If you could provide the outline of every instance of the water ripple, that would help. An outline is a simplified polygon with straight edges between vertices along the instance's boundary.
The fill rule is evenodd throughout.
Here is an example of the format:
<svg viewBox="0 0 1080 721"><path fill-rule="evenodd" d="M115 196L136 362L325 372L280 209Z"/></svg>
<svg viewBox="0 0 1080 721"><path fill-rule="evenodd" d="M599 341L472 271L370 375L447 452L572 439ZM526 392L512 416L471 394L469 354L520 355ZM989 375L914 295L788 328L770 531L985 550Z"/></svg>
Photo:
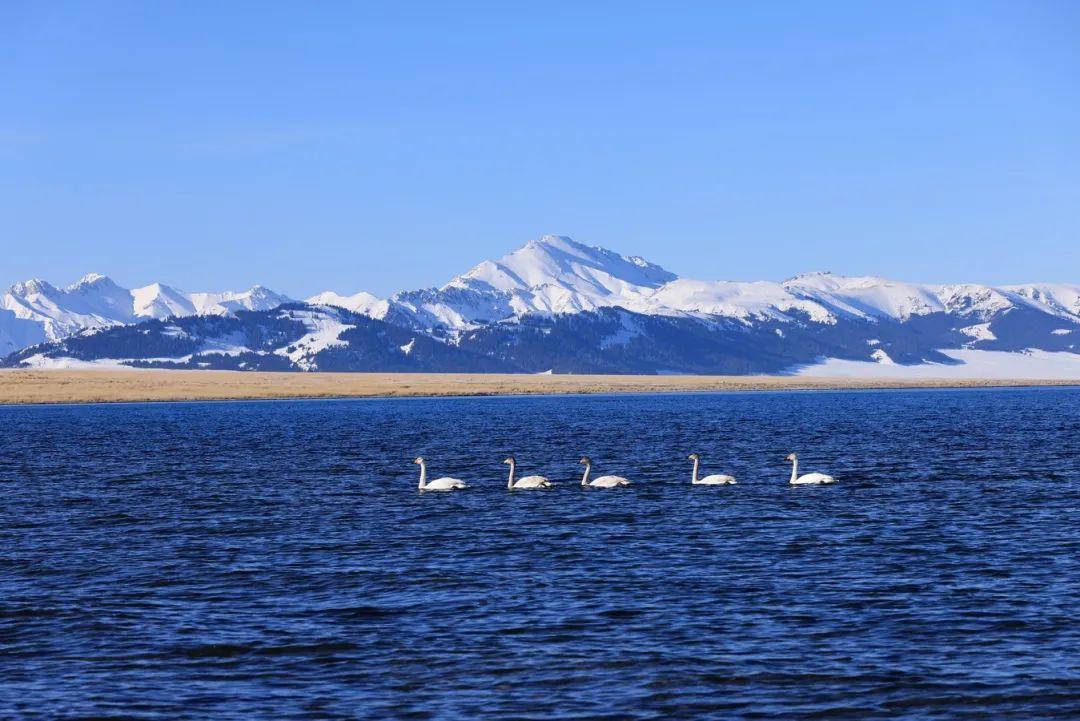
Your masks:
<svg viewBox="0 0 1080 721"><path fill-rule="evenodd" d="M1075 718L1080 705L1080 493L1080 390L1030 390L751 394L0 408L0 718L13 718L811 719ZM435 474L464 477L474 488L455 494L418 494L413 456L426 455ZM808 470L828 471L842 480L836 487L789 488L783 456L797 450ZM521 472L546 474L559 484L542 492L507 492L502 459L513 452ZM633 487L611 491L580 488L580 455L593 456L598 472L630 476ZM687 454L701 452L706 472L735 474L736 487L690 487Z"/></svg>

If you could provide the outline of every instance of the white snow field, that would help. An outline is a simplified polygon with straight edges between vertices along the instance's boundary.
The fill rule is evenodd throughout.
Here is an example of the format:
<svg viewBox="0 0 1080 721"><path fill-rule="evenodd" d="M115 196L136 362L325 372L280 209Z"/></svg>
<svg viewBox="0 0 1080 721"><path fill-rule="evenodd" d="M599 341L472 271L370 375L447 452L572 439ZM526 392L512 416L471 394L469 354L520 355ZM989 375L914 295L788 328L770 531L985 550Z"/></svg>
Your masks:
<svg viewBox="0 0 1080 721"><path fill-rule="evenodd" d="M981 379L1049 380L1080 379L1080 354L1034 350L1018 352L991 351L967 349L948 349L940 352L962 363L958 365L927 363L915 365L830 359L824 359L819 363L801 366L788 372L793 375L824 377L895 378L926 379Z"/></svg>

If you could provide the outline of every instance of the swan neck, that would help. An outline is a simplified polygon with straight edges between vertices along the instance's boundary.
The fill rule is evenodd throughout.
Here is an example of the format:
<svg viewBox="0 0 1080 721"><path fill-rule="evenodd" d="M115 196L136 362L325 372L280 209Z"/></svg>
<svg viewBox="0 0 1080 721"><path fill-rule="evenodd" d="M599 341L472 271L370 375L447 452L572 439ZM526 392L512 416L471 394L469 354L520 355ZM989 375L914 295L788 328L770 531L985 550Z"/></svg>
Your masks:
<svg viewBox="0 0 1080 721"><path fill-rule="evenodd" d="M509 489L513 488L515 471L515 462L511 461L509 465L510 465L509 475L507 488Z"/></svg>
<svg viewBox="0 0 1080 721"><path fill-rule="evenodd" d="M418 489L422 490L426 487L426 465L423 461L420 464L420 477Z"/></svg>
<svg viewBox="0 0 1080 721"><path fill-rule="evenodd" d="M586 464L585 469L583 476L581 485L585 486L588 485L588 479L590 472L591 468L591 464Z"/></svg>
<svg viewBox="0 0 1080 721"><path fill-rule="evenodd" d="M798 468L798 459L796 458L792 460L793 465L792 468L792 472L790 482L794 483L798 476L797 472Z"/></svg>
<svg viewBox="0 0 1080 721"><path fill-rule="evenodd" d="M694 459L693 464L692 479L692 483L698 483L699 463L699 459Z"/></svg>

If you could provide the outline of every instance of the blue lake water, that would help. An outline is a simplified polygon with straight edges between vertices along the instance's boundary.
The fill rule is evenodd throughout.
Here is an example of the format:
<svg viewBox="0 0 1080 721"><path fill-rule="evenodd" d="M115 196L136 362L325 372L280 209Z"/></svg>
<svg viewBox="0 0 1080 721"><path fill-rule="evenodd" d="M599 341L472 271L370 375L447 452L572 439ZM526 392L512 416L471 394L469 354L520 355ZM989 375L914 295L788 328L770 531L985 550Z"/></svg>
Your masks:
<svg viewBox="0 0 1080 721"><path fill-rule="evenodd" d="M0 408L0 718L266 719L271 718L539 719L1076 718L1080 715L1080 390L1032 390L791 393L184 404ZM458 476L475 486L465 492L419 494L413 457L427 456L432 474ZM520 472L547 474L560 484L549 491L507 492L503 457L515 454ZM790 488L784 455L797 450L805 469L839 476L837 486ZM629 489L593 490L579 487L582 454L593 457L596 472L629 476L636 484ZM702 453L704 472L736 474L736 487L691 487L688 452Z"/></svg>

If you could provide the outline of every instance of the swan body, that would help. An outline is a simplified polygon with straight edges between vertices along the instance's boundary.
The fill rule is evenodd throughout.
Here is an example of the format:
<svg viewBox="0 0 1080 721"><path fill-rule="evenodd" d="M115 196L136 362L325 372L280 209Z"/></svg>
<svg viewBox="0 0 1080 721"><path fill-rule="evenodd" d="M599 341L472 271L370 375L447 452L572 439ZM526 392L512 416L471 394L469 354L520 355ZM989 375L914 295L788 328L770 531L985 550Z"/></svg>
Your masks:
<svg viewBox="0 0 1080 721"><path fill-rule="evenodd" d="M693 461L692 484L705 485L728 485L735 484L736 480L733 476L722 474L716 474L708 475L702 478L698 477L700 458L699 454L693 453L688 456L688 459Z"/></svg>
<svg viewBox="0 0 1080 721"><path fill-rule="evenodd" d="M792 453L784 459L793 463L792 472L789 485L820 485L838 483L837 479L829 475L820 473L810 473L798 476L798 460L796 454Z"/></svg>
<svg viewBox="0 0 1080 721"><path fill-rule="evenodd" d="M579 461L586 466L581 485L596 488L612 488L630 485L630 481L624 477L609 475L599 477L590 481L589 477L591 469L591 459L584 457Z"/></svg>
<svg viewBox="0 0 1080 721"><path fill-rule="evenodd" d="M516 460L512 457L508 457L502 462L510 466L507 489L529 489L548 488L553 485L546 477L538 475L525 476L515 481L514 478L516 466Z"/></svg>
<svg viewBox="0 0 1080 721"><path fill-rule="evenodd" d="M424 491L448 491L469 488L462 480L449 477L443 477L427 482L426 462L423 457L418 457L412 462L420 466L420 471L419 490Z"/></svg>
<svg viewBox="0 0 1080 721"><path fill-rule="evenodd" d="M630 485L630 481L623 477L612 475L608 475L599 477L584 485L597 488L611 488Z"/></svg>

